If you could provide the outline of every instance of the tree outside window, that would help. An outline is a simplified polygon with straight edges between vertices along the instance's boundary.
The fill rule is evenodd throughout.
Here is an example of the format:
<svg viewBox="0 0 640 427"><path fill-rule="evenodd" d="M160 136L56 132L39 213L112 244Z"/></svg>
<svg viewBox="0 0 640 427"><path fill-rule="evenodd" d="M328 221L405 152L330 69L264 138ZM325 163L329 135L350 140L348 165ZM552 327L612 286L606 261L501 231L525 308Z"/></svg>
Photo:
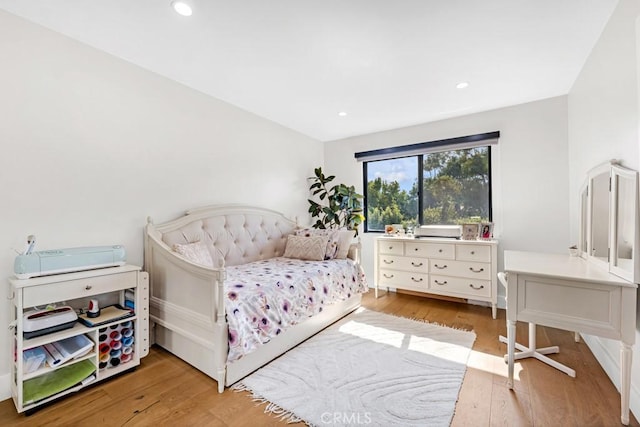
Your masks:
<svg viewBox="0 0 640 427"><path fill-rule="evenodd" d="M491 221L491 203L490 150L488 146L465 149L452 150L394 159L365 162L367 184L365 192L365 199L367 224L366 231L384 231L384 224L401 224L405 227L414 227L420 224L460 224L470 222Z"/></svg>

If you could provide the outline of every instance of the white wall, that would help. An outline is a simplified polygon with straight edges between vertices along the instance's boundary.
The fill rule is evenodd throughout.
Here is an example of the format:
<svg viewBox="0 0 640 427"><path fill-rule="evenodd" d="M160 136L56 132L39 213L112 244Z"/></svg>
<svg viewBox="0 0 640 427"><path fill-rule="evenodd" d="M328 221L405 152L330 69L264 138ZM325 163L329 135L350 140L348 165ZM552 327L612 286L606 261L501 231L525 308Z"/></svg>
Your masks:
<svg viewBox="0 0 640 427"><path fill-rule="evenodd" d="M639 99L640 57L638 50L640 43L640 2L633 0L621 0L568 95L569 117L570 194L577 194L584 181L586 171L599 164L612 159L622 160L623 165L636 170L640 169L640 145L639 132L640 116ZM586 336L586 341L614 383L619 389L619 346L618 342ZM632 372L631 408L637 418L640 412L640 335L637 331ZM578 204L571 204L571 234L574 239L578 236L580 217Z"/></svg>
<svg viewBox="0 0 640 427"><path fill-rule="evenodd" d="M215 203L243 203L266 207L307 220L308 177L323 160L322 143L132 65L126 62L6 13L0 11L0 142L3 151L0 157L0 278L4 280L13 274L14 248L22 252L27 234L37 235L37 249L114 244L125 244L129 263L141 265L143 258L143 227L149 214L158 223L174 218L189 208ZM8 397L9 347L9 304L6 298L0 298L0 399Z"/></svg>
<svg viewBox="0 0 640 427"><path fill-rule="evenodd" d="M561 252L565 252L570 243L569 234L568 208L571 202L579 203L577 197L570 196L568 181L567 122L567 97L557 97L536 102L405 128L329 142L325 144L325 172L337 175L336 181L356 185L359 191L363 192L362 165L353 158L356 152L495 131L501 131L499 142L492 152L495 237L500 240L499 253L499 269L502 269L502 253L503 249ZM380 234L363 232L363 265L368 277L373 281L373 239ZM501 304L504 308L504 290L500 286Z"/></svg>

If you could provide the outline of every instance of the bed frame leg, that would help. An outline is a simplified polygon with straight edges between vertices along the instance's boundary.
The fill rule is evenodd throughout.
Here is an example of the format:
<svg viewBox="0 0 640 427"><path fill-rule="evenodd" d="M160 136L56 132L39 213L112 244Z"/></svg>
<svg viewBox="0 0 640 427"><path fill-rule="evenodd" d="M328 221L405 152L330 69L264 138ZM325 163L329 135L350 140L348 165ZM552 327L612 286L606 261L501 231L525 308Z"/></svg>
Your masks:
<svg viewBox="0 0 640 427"><path fill-rule="evenodd" d="M223 393L225 388L226 378L226 366L223 366L223 368L217 370L218 377L217 381L218 385L218 391L219 393Z"/></svg>

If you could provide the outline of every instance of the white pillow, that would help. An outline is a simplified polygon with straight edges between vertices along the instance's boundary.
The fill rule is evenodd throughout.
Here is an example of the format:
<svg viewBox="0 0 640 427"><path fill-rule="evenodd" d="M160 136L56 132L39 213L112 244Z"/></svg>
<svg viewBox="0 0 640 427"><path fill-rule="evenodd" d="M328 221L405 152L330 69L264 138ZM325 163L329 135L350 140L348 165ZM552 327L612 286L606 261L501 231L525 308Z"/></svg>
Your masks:
<svg viewBox="0 0 640 427"><path fill-rule="evenodd" d="M355 230L350 230L342 229L338 231L339 240L337 252L334 259L346 259L349 251L350 246L355 236Z"/></svg>
<svg viewBox="0 0 640 427"><path fill-rule="evenodd" d="M284 257L305 260L321 261L325 259L325 255L327 244L327 238L323 236L309 236L309 237L293 235L289 235L287 239L284 255Z"/></svg>
<svg viewBox="0 0 640 427"><path fill-rule="evenodd" d="M187 244L173 244L173 250L180 254L190 261L195 263L209 267L213 267L213 263L211 255L206 245L200 241Z"/></svg>
<svg viewBox="0 0 640 427"><path fill-rule="evenodd" d="M313 236L321 236L327 239L327 244L324 259L327 260L334 259L338 250L339 242L339 235L338 230L334 229L323 229L305 228L296 231L295 234L298 236L310 237Z"/></svg>

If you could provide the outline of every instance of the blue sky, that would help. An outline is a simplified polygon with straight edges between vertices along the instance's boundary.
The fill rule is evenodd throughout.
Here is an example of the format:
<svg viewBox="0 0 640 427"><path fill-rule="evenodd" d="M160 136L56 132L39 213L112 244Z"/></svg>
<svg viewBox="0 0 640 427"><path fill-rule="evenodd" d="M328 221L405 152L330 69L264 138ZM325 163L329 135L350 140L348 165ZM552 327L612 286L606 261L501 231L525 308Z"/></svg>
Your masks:
<svg viewBox="0 0 640 427"><path fill-rule="evenodd" d="M409 191L414 183L417 179L417 157L408 157L396 159L369 162L367 166L368 177L368 181L372 180L379 177L384 181L389 182L397 181L400 185L401 189Z"/></svg>

